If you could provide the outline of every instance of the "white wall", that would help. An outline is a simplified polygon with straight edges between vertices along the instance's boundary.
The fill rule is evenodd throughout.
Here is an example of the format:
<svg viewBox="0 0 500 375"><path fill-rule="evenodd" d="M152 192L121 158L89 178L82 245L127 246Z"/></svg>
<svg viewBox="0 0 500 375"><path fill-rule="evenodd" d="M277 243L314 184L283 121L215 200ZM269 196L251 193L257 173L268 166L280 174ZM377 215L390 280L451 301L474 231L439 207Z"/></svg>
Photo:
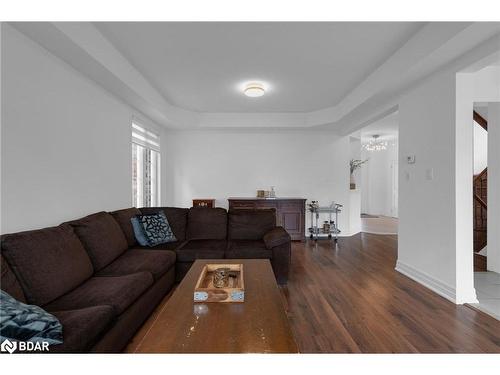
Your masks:
<svg viewBox="0 0 500 375"><path fill-rule="evenodd" d="M399 105L399 150L400 156L398 264L397 269L426 284L451 300L455 300L456 286L456 267L455 177L455 74L448 72L431 78L402 98ZM416 164L406 164L406 156L415 155ZM433 179L429 179L429 173L433 173ZM469 167L472 173L472 158Z"/></svg>
<svg viewBox="0 0 500 375"><path fill-rule="evenodd" d="M167 153L165 157L166 172L171 183L164 188L168 204L179 206L190 206L192 198L215 198L218 206L227 207L227 198L242 196L255 197L257 189L267 189L271 186L275 186L277 195L283 197L302 197L311 200L319 200L320 204L327 205L334 200L346 206L339 219L340 225L345 234L349 233L349 137L339 137L334 132L286 130L273 131L259 130L209 130L205 131L169 131L168 137Z"/></svg>
<svg viewBox="0 0 500 375"><path fill-rule="evenodd" d="M481 126L478 123L474 122L474 175L477 175L483 171L487 167L488 145L488 132Z"/></svg>
<svg viewBox="0 0 500 375"><path fill-rule="evenodd" d="M487 220L488 224L487 233L488 237L487 240L488 244L487 269L494 272L500 273L500 180L500 102L490 103L488 107L488 140L490 147L488 148L489 152L488 157L489 162L488 169L488 215ZM499 86L499 97L500 95L500 84Z"/></svg>
<svg viewBox="0 0 500 375"><path fill-rule="evenodd" d="M393 173L394 164L398 159L398 142L396 137L392 140L389 140L387 149L380 151L366 151L364 148L361 153L361 160L370 160L362 166L360 172L362 184L361 189L361 212L373 215L378 215L398 217L397 207L393 203L395 191Z"/></svg>
<svg viewBox="0 0 500 375"><path fill-rule="evenodd" d="M57 224L63 221L101 210L110 210L131 206L131 172L130 123L133 110L107 93L95 83L85 78L69 66L11 27L3 23L2 28L2 106L1 203L2 233L33 229Z"/></svg>

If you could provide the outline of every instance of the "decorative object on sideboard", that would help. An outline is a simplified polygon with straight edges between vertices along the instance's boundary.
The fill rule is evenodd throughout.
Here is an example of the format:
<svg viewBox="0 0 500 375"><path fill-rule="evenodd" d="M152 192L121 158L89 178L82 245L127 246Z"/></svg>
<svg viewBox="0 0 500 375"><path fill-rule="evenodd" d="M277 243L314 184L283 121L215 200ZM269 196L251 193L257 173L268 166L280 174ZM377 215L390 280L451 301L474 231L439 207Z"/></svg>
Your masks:
<svg viewBox="0 0 500 375"><path fill-rule="evenodd" d="M356 159L351 159L350 162L350 190L355 190L356 188L356 182L354 176L354 172L358 169L360 169L362 165L368 161L369 159L362 160Z"/></svg>
<svg viewBox="0 0 500 375"><path fill-rule="evenodd" d="M274 187L272 185L270 190L257 190L257 198L276 198L276 193Z"/></svg>
<svg viewBox="0 0 500 375"><path fill-rule="evenodd" d="M215 208L215 199L211 198L208 198L204 199L193 199L192 202L192 207L205 208Z"/></svg>

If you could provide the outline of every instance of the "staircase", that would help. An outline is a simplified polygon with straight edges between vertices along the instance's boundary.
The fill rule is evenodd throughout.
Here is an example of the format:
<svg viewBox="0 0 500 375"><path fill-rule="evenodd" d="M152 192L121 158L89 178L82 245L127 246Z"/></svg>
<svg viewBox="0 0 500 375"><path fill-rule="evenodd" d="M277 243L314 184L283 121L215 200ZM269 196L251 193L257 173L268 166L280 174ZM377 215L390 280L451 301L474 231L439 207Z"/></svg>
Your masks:
<svg viewBox="0 0 500 375"><path fill-rule="evenodd" d="M478 254L487 244L487 177L488 175L486 167L482 172L474 177L473 181L474 207L474 271L486 271L486 257ZM473 114L474 120L487 131L487 121L478 113L474 110Z"/></svg>

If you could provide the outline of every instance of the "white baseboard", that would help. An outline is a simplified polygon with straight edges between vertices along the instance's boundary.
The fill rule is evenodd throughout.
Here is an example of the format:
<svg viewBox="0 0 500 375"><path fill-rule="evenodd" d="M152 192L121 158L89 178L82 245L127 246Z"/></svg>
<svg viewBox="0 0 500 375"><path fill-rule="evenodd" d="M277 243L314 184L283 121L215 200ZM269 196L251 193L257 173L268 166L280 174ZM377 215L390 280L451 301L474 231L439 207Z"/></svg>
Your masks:
<svg viewBox="0 0 500 375"><path fill-rule="evenodd" d="M456 290L448 285L437 279L408 265L403 263L398 260L396 264L395 270L410 278L415 281L419 283L443 297L456 304Z"/></svg>

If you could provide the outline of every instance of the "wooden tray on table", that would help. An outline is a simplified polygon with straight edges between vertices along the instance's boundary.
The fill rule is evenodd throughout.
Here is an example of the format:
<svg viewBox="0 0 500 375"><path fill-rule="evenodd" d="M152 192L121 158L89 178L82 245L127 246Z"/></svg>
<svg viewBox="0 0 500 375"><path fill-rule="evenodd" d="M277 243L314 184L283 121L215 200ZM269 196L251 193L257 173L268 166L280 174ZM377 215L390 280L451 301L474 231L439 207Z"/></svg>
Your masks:
<svg viewBox="0 0 500 375"><path fill-rule="evenodd" d="M235 302L239 303L244 302L244 287L243 264L205 264L195 286L193 298L195 303L220 302ZM227 287L216 288L213 283L213 277L214 271L219 268L228 268L234 277L229 277Z"/></svg>

